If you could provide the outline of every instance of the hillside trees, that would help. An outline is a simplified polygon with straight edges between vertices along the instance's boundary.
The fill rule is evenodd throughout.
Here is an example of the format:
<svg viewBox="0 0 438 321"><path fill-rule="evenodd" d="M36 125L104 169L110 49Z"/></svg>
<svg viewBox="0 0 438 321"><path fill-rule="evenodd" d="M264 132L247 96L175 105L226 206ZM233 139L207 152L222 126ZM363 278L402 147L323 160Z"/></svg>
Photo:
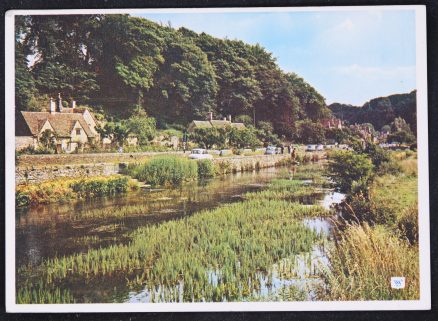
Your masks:
<svg viewBox="0 0 438 321"><path fill-rule="evenodd" d="M336 103L330 105L329 107L335 116L346 121L351 124L356 123L371 123L376 130L382 130L383 127L389 125L397 118L403 118L409 126L412 133L416 135L416 92L415 90L407 94L399 94L376 98L371 100L363 105L362 107L358 107Z"/></svg>
<svg viewBox="0 0 438 321"><path fill-rule="evenodd" d="M59 93L68 100L75 99L80 104L102 109L108 118L129 119L138 105L147 112L148 117L156 117L158 127L165 128L169 125L186 126L192 119L204 119L208 112L213 112L215 118L233 116L250 117L253 125L265 121L272 123L274 135L290 138L297 136L296 121L309 119L315 123L330 113L325 104L324 98L311 86L295 74L287 74L281 70L272 54L259 45L250 45L238 40L218 39L204 33L198 34L185 28L175 29L169 26L162 26L146 19L122 15L53 15L49 16L25 16L17 18L16 29L16 104L19 110L41 109L41 98L55 97Z"/></svg>
<svg viewBox="0 0 438 321"><path fill-rule="evenodd" d="M90 55L92 51L93 41L89 38L95 28L100 16L96 15L78 16L74 15L52 16L39 16L23 17L20 23L21 27L16 29L16 46L24 48L23 53L32 59L29 66L21 66L31 73L35 81L34 84L40 94L45 94L55 97L58 92L62 92L63 96L69 98L73 97L86 102L91 93L99 89L96 79L96 75L93 69L93 61ZM17 55L16 60L21 58Z"/></svg>

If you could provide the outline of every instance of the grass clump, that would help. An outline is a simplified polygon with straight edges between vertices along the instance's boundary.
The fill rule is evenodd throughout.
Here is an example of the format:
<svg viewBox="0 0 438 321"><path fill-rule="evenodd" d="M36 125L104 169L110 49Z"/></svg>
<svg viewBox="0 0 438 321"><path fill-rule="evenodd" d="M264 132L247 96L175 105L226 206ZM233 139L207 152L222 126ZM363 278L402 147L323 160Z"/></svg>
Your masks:
<svg viewBox="0 0 438 321"><path fill-rule="evenodd" d="M122 193L133 187L130 183L128 178L118 175L113 176L80 178L76 179L68 178L54 180L45 182L38 184L30 184L18 185L16 189L16 207L31 205L44 204L81 198L88 198L98 196L110 195L118 193Z"/></svg>
<svg viewBox="0 0 438 321"><path fill-rule="evenodd" d="M280 200L296 200L302 197L312 196L318 194L318 192L314 186L307 185L301 180L277 179L272 181L267 189L257 192L247 193L245 196L246 199L257 199Z"/></svg>
<svg viewBox="0 0 438 321"><path fill-rule="evenodd" d="M360 300L412 300L419 299L419 268L418 249L409 245L406 241L399 238L393 232L382 226L370 227L367 223L360 225L351 225L343 232L337 245L331 252L329 256L330 262L330 269L326 268L322 274L325 281L325 288L321 289L320 298L327 300L353 301ZM402 290L391 288L390 281L393 276L404 276L406 280L406 287Z"/></svg>
<svg viewBox="0 0 438 321"><path fill-rule="evenodd" d="M185 158L174 156L157 156L144 163L138 164L129 164L124 171L124 173L139 180L143 181L155 186L179 185L185 181L195 180L198 176L198 169L197 162Z"/></svg>
<svg viewBox="0 0 438 321"><path fill-rule="evenodd" d="M76 303L73 297L68 289L61 289L58 287L49 287L45 286L42 282L38 282L37 284L33 285L29 285L19 288L17 292L16 301L17 304L25 304L29 303L40 304L63 304Z"/></svg>
<svg viewBox="0 0 438 321"><path fill-rule="evenodd" d="M201 159L197 161L197 168L198 178L211 178L217 175L217 170L215 166L211 160L207 159Z"/></svg>

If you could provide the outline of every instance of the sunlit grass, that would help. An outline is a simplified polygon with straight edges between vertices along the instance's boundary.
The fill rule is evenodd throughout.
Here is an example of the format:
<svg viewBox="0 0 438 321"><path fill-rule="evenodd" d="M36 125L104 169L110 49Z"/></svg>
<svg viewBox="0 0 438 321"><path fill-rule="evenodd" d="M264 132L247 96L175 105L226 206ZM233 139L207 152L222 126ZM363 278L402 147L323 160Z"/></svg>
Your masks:
<svg viewBox="0 0 438 321"><path fill-rule="evenodd" d="M320 298L326 300L354 301L359 300L410 300L419 299L419 267L418 248L410 246L408 242L400 238L391 231L381 225L370 228L367 224L350 226L342 233L337 245L330 253L330 267L326 267L322 274L326 283L325 288L321 289ZM406 277L406 285L405 289L391 289L390 279L395 276Z"/></svg>

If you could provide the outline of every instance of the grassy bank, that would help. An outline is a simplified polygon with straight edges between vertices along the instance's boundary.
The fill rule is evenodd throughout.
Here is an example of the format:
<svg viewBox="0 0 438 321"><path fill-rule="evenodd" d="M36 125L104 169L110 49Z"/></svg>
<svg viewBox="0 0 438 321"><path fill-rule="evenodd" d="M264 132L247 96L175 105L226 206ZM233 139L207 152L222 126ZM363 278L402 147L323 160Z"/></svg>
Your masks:
<svg viewBox="0 0 438 321"><path fill-rule="evenodd" d="M330 266L322 275L325 281L325 285L320 292L320 298L326 300L411 300L419 298L419 278L418 235L418 212L417 207L418 193L417 162L415 153L401 153L393 152L385 156L386 160L374 168L373 172L366 178L366 189L355 189L348 186L351 190L344 205L344 213L347 220L337 233L338 237L336 245L329 254ZM391 289L390 280L392 276L404 276L406 280L406 287L402 290ZM364 159L370 156L362 155ZM353 181L351 185L358 184ZM363 176L358 178L363 181ZM374 164L374 159L370 157Z"/></svg>
<svg viewBox="0 0 438 321"><path fill-rule="evenodd" d="M100 196L111 195L128 191L130 189L136 188L135 184L131 183L128 177L117 175L112 176L80 178L67 178L49 181L38 184L32 184L18 185L16 188L16 207L31 205L45 204L84 198L90 198Z"/></svg>
<svg viewBox="0 0 438 321"><path fill-rule="evenodd" d="M124 286L136 290L147 288L153 302L167 301L199 301L248 300L257 299L264 279L272 277L272 271L274 264L285 258L293 259L296 255L310 251L315 244L322 241L325 237L302 224L303 218L327 215L331 213L320 206L306 206L285 200L271 199L262 192L247 193L249 200L220 207L216 209L203 211L179 221L171 221L155 226L142 227L131 235L132 240L129 244L91 250L86 253L48 260L39 267L23 267L19 270L20 280L18 293L25 293L43 283L44 289L51 288L55 289L68 279L73 278L104 281L106 277L122 274L126 281ZM294 181L278 181L269 186L268 190L287 190L291 193L300 192L300 184ZM34 303L43 299L25 295L22 300ZM285 296L296 297L294 290L289 289ZM84 301L83 297L75 297L75 291L70 291L78 302Z"/></svg>
<svg viewBox="0 0 438 321"><path fill-rule="evenodd" d="M408 300L419 299L419 271L418 248L412 246L405 240L401 239L390 230L381 225L372 228L367 223L360 225L355 224L345 230L336 247L330 252L330 269L326 268L323 275L327 285L320 293L320 299L327 300L353 301L358 300ZM406 280L406 286L403 290L390 288L390 279L395 276L404 276Z"/></svg>

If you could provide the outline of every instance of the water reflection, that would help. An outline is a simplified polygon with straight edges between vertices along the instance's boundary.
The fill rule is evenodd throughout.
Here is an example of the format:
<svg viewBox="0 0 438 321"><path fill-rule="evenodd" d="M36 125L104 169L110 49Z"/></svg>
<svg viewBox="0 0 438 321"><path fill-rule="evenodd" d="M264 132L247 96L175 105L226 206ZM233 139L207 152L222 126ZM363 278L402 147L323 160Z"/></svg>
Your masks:
<svg viewBox="0 0 438 321"><path fill-rule="evenodd" d="M254 172L238 173L222 177L184 185L177 189L166 189L144 190L119 196L59 204L44 205L17 210L16 221L16 251L17 265L32 263L37 264L46 258L84 252L89 249L127 241L127 234L141 226L181 218L203 209L216 207L224 203L240 201L244 193L257 190L262 188L273 179L283 176L282 171L277 168L271 168ZM105 210L115 212L128 207L139 206L141 211L122 217L89 217L90 211Z"/></svg>

